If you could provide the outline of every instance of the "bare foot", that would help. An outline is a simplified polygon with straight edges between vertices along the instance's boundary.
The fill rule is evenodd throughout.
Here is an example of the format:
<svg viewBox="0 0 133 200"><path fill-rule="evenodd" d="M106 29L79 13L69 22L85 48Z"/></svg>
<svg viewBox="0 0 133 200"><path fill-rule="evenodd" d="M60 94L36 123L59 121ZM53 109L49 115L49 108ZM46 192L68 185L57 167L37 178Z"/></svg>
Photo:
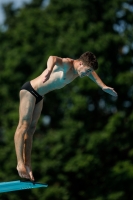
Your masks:
<svg viewBox="0 0 133 200"><path fill-rule="evenodd" d="M34 179L31 168L30 167L26 165L27 166L25 166L28 173L30 177L31 181L34 181Z"/></svg>
<svg viewBox="0 0 133 200"><path fill-rule="evenodd" d="M23 165L17 165L17 170L20 177L23 178L30 179L30 177L29 173L28 173L26 168L25 165L21 164Z"/></svg>

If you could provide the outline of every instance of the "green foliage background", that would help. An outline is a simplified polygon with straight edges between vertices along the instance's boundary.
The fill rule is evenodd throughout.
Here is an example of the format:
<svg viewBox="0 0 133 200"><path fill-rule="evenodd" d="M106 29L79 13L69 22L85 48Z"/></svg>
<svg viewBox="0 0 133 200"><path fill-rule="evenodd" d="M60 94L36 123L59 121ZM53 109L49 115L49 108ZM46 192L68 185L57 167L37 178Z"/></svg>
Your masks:
<svg viewBox="0 0 133 200"><path fill-rule="evenodd" d="M14 134L18 121L19 89L23 83L39 75L46 67L46 61L50 55L56 55L62 57L70 57L76 59L85 51L91 51L96 55L99 63L99 68L97 72L105 84L115 88L118 93L118 98L112 97L104 92L95 84L87 78L82 79L78 78L72 83L60 90L53 91L45 96L42 114L34 138L32 156L32 162L33 170L36 181L48 183L49 187L46 189L39 189L29 190L0 194L0 199L7 200L14 200L23 199L34 200L36 199L47 200L133 200L133 115L132 109L133 105L133 28L132 24L133 18L133 0L115 0L108 1L100 0L67 0L63 1L55 0L51 0L47 6L44 6L47 1L37 0L32 0L32 2L24 5L21 9L14 9L12 3L4 6L6 17L4 29L1 26L0 33L0 102L1 107L0 124L0 182L15 180L19 179L16 169L16 157L14 147ZM48 114L51 118L51 122L49 126L44 126L42 118Z"/></svg>

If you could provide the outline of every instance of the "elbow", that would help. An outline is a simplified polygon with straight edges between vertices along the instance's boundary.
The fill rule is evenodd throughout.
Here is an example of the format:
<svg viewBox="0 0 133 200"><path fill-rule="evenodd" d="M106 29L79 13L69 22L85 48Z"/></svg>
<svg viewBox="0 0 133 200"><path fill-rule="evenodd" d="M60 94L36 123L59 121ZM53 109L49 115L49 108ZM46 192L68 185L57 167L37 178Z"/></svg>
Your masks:
<svg viewBox="0 0 133 200"><path fill-rule="evenodd" d="M57 60L56 56L51 56L53 55L49 56L48 60L52 61L55 65Z"/></svg>

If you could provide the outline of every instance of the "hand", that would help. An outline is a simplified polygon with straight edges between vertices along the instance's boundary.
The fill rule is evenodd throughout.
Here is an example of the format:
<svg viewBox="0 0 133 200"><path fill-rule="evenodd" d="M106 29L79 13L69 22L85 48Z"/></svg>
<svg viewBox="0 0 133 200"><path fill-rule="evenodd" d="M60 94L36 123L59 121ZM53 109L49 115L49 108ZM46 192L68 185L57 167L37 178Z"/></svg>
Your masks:
<svg viewBox="0 0 133 200"><path fill-rule="evenodd" d="M43 73L43 78L44 76L43 81L43 83L47 81L49 79L51 72L51 70L50 72L47 68Z"/></svg>
<svg viewBox="0 0 133 200"><path fill-rule="evenodd" d="M114 89L110 87L106 86L105 85L102 89L103 91L113 96L118 96Z"/></svg>
<svg viewBox="0 0 133 200"><path fill-rule="evenodd" d="M32 169L31 171L30 167L26 166L23 164L19 165L17 165L17 168L19 176L22 178L31 179L29 180L34 181L34 176L33 178Z"/></svg>

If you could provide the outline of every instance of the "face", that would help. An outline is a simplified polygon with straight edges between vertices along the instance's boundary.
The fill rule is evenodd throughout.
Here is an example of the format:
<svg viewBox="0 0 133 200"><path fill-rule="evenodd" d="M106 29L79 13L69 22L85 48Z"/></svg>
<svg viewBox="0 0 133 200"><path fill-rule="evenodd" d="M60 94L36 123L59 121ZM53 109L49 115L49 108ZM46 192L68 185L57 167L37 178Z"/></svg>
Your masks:
<svg viewBox="0 0 133 200"><path fill-rule="evenodd" d="M80 77L81 78L86 77L84 76L89 76L89 75L93 70L91 67L83 65L82 62L79 64L79 66L78 70L77 70Z"/></svg>

